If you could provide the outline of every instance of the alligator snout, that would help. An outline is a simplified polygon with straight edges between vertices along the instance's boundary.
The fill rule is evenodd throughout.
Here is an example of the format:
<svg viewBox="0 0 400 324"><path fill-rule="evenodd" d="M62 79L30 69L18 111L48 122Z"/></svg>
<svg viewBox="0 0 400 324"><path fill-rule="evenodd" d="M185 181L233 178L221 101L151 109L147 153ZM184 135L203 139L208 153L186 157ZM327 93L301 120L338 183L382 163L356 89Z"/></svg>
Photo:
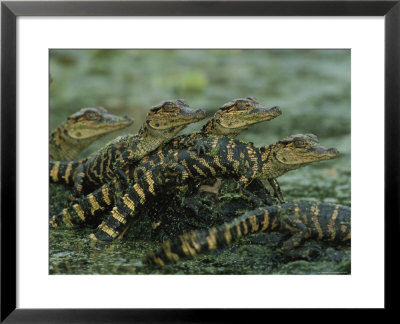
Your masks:
<svg viewBox="0 0 400 324"><path fill-rule="evenodd" d="M276 116L278 116L282 114L282 111L280 107L279 106L275 106L269 109L271 112L272 113Z"/></svg>
<svg viewBox="0 0 400 324"><path fill-rule="evenodd" d="M207 116L207 112L203 109L199 109L195 111L196 114L201 116L205 117Z"/></svg>
<svg viewBox="0 0 400 324"><path fill-rule="evenodd" d="M339 156L340 153L339 152L336 148L329 148L327 151L330 155L335 156L333 157Z"/></svg>

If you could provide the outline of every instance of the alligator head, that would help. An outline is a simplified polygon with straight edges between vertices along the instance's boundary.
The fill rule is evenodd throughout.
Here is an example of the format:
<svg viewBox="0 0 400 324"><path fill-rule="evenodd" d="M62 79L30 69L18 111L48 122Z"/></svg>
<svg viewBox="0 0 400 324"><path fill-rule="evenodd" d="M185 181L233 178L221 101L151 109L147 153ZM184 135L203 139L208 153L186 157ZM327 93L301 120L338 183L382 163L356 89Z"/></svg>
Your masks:
<svg viewBox="0 0 400 324"><path fill-rule="evenodd" d="M54 130L50 135L49 144L50 159L61 160L71 160L75 159L79 152L103 135L127 127L133 123L133 120L127 116L121 117L110 114L102 107L96 107L92 108L84 108L68 117L67 121L59 127Z"/></svg>
<svg viewBox="0 0 400 324"><path fill-rule="evenodd" d="M203 127L203 131L208 135L226 136L233 137L237 135L242 131L247 129L250 126L257 123L270 120L281 115L282 113L281 109L277 106L268 108L259 104L259 102L254 98L249 97L236 99L222 105L210 121Z"/></svg>
<svg viewBox="0 0 400 324"><path fill-rule="evenodd" d="M108 113L107 110L102 107L94 107L92 108L84 108L68 117L67 121L63 129L63 133L70 138L77 140L86 140L91 139L91 142L95 140L102 135L127 127L133 123L133 119L128 116L119 117Z"/></svg>
<svg viewBox="0 0 400 324"><path fill-rule="evenodd" d="M321 145L315 135L311 134L297 134L285 138L274 144L264 147L265 150L263 162L263 173L267 179L275 178L287 172L288 171L300 168L314 162L333 159L339 156L339 151L335 148L326 148Z"/></svg>
<svg viewBox="0 0 400 324"><path fill-rule="evenodd" d="M156 106L152 107L146 118L144 125L139 133L143 134L143 132L149 133L155 136L169 137L171 138L174 136L187 125L201 120L206 117L206 113L203 109L195 110L190 107L183 99L178 99L174 101L165 101Z"/></svg>

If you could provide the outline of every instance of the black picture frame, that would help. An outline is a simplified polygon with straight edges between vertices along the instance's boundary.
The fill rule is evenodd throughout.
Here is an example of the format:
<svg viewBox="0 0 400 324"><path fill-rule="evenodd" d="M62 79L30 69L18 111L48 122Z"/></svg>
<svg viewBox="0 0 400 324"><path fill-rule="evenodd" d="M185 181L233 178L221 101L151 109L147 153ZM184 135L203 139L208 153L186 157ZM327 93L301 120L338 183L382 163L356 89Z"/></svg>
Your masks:
<svg viewBox="0 0 400 324"><path fill-rule="evenodd" d="M385 250L385 310L393 309L395 301L389 297L394 290L398 281L397 268L390 265L399 254L395 247L400 245L395 239L399 237L399 196L399 159L400 153L399 134L400 118L399 114L400 92L400 0L394 1L150 1L109 1L75 2L61 1L23 2L5 1L1 3L1 188L1 321L7 323L75 323L98 322L105 323L150 322L217 322L234 321L239 313L251 313L250 318L260 315L261 310L214 310L210 313L198 310L172 310L104 309L100 310L88 309L16 309L16 276L16 130L16 19L20 16L384 16L385 20ZM373 169L366 177L366 181L373 176ZM373 148L365 155L374 154ZM373 130L365 136L373 136Z"/></svg>

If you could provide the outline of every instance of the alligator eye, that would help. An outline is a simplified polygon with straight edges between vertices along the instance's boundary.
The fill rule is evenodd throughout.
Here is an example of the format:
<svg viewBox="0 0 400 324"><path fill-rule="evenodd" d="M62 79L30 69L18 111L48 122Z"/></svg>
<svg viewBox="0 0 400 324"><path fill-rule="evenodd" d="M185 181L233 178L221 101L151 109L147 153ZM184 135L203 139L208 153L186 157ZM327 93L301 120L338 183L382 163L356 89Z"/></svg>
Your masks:
<svg viewBox="0 0 400 324"><path fill-rule="evenodd" d="M168 112L172 112L175 111L175 105L172 103L167 103L163 105L164 110Z"/></svg>
<svg viewBox="0 0 400 324"><path fill-rule="evenodd" d="M236 106L237 108L242 110L247 109L245 108L249 105L245 102L241 101L237 101Z"/></svg>
<svg viewBox="0 0 400 324"><path fill-rule="evenodd" d="M300 147L301 148L306 146L307 144L307 142L303 140L296 140L294 143L296 147Z"/></svg>
<svg viewBox="0 0 400 324"><path fill-rule="evenodd" d="M98 118L98 114L96 112L90 111L85 114L86 118L92 120L96 120Z"/></svg>

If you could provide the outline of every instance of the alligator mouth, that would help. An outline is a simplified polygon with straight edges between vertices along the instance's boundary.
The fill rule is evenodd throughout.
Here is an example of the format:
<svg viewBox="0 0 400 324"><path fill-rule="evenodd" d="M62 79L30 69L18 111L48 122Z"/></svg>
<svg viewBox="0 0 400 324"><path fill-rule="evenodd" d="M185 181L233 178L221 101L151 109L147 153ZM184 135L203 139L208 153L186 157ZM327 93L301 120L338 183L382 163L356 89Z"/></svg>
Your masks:
<svg viewBox="0 0 400 324"><path fill-rule="evenodd" d="M179 118L181 119L183 125L184 124L185 124L199 121L203 119L207 116L207 112L203 109L199 109L193 112L182 112Z"/></svg>
<svg viewBox="0 0 400 324"><path fill-rule="evenodd" d="M131 125L134 121L131 117L126 115L121 117L116 117L112 115L108 116L103 116L103 120L99 120L97 126L100 128L105 128L109 127L118 128L118 126L122 128Z"/></svg>
<svg viewBox="0 0 400 324"><path fill-rule="evenodd" d="M327 149L322 147L318 147L316 148L312 148L307 151L312 154L316 157L320 157L320 159L325 160L333 159L334 158L338 157L340 153L339 152L336 148L329 148Z"/></svg>

